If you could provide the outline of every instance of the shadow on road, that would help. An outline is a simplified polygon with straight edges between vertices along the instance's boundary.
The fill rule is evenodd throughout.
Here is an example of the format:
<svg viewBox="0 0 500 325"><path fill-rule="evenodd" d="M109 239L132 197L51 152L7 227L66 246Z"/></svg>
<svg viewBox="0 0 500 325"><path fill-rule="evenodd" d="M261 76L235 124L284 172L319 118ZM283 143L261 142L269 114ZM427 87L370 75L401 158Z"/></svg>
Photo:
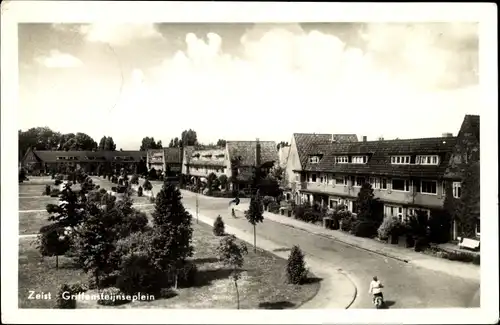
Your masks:
<svg viewBox="0 0 500 325"><path fill-rule="evenodd" d="M295 304L288 301L279 301L277 302L261 302L258 307L262 309L285 309L292 308L296 305Z"/></svg>
<svg viewBox="0 0 500 325"><path fill-rule="evenodd" d="M395 305L395 301L387 300L385 301L384 302L384 308L382 309L390 309L388 308L392 306Z"/></svg>
<svg viewBox="0 0 500 325"><path fill-rule="evenodd" d="M196 287L200 287L208 285L210 285L212 281L216 280L229 278L233 270L232 269L224 268L220 268L218 269L206 270L202 270L198 271L196 282L194 286ZM247 270L242 270L245 271Z"/></svg>
<svg viewBox="0 0 500 325"><path fill-rule="evenodd" d="M308 277L308 278L304 280L303 284L312 284L320 282L324 279L316 277L312 276L314 277Z"/></svg>

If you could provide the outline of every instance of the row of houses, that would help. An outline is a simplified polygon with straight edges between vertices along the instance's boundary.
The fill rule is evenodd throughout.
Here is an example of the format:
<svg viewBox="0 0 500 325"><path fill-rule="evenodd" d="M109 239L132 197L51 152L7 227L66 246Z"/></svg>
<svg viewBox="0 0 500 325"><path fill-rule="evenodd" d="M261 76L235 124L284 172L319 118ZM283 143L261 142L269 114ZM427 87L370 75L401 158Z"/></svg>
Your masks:
<svg viewBox="0 0 500 325"><path fill-rule="evenodd" d="M206 178L212 173L218 176L226 175L229 180L237 167L237 180L231 187L238 189L247 185L252 173L252 167L259 165L265 172L278 163L285 171L284 193L288 200L294 200L297 204L307 202L319 204L331 209L343 204L351 211L356 212L356 199L362 184L368 181L373 187L375 196L383 203L385 216L395 216L403 220L417 209L422 210L443 209L446 185L452 185L454 198L460 197L463 172L460 168L462 162L479 161L479 116L466 115L456 137L448 133L441 137L429 138L367 141L365 136L360 142L355 134L316 134L294 133L289 146L282 146L278 149L275 141L227 141L225 147L213 148L194 147L153 149L146 152L136 151L93 152L55 151L29 151L23 159L23 165L47 170L55 164L70 164L83 166L88 170L94 170L99 164L108 163L121 165L146 163L147 168L185 176L194 181ZM452 237L456 237L455 224ZM477 230L478 236L480 231L478 220Z"/></svg>

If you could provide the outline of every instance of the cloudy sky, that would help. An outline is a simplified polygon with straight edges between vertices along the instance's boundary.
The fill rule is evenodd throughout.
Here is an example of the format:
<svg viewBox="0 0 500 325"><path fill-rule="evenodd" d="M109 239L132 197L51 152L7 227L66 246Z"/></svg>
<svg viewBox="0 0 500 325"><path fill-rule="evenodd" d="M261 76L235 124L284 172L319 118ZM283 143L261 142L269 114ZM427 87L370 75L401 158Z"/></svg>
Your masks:
<svg viewBox="0 0 500 325"><path fill-rule="evenodd" d="M476 24L447 23L397 24L368 24L350 23L266 25L258 24L45 24L19 24L20 129L38 126L47 126L61 132L86 132L98 141L103 135L112 136L120 149L137 149L143 136L152 136L166 143L185 129L195 129L201 142L214 142L221 137L227 140L250 140L258 137L265 140L290 141L293 132L352 133L374 139L383 135L386 139L437 136L444 132L457 133L464 114L479 114L478 60L478 32Z"/></svg>

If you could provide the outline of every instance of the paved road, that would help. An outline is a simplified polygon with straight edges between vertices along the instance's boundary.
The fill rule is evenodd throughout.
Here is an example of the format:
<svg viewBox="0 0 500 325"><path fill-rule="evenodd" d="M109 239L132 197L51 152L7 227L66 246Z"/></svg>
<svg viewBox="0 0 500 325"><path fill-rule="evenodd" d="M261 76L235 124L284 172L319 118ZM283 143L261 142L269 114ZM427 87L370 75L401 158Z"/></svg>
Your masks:
<svg viewBox="0 0 500 325"><path fill-rule="evenodd" d="M311 255L334 267L339 268L351 275L355 282L358 289L358 296L352 308L372 308L370 295L368 293L368 286L372 276L377 274L386 287L384 294L390 308L423 308L430 307L435 308L458 307L478 307L478 302L475 296L479 289L479 282L450 276L442 273L421 268L412 265L348 246L330 239L311 234L305 231L267 220L257 226L257 232L258 236L272 241L279 245L290 247L298 244L306 254ZM214 217L220 214L226 224L245 231L252 232L253 228L246 220L241 212L237 212L237 220L231 217L228 205L229 199L216 199L199 195L199 211L205 215ZM189 208L195 210L196 202L195 195L185 191L183 202Z"/></svg>

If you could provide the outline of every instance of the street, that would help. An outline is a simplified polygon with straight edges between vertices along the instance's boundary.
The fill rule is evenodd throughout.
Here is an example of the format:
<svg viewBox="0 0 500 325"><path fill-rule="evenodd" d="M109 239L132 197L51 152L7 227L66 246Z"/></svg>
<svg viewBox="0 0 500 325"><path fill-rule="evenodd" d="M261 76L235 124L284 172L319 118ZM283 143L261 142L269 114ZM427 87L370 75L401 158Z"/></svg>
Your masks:
<svg viewBox="0 0 500 325"><path fill-rule="evenodd" d="M356 284L358 292L356 300L350 308L373 308L368 290L369 284L373 276L377 275L385 286L384 296L389 308L435 308L458 307L478 307L478 299L473 299L479 289L479 282L451 276L443 273L429 270L346 245L331 239L312 234L305 231L267 220L257 226L257 238L265 238L290 249L294 245L298 245L307 254L323 261L334 268L339 268L348 273ZM198 195L199 212L213 218L220 214L226 224L247 232L253 232L253 227L247 222L242 212L236 211L236 219L232 217L228 199L212 198ZM186 207L196 211L196 195L189 192L183 191L183 202Z"/></svg>

